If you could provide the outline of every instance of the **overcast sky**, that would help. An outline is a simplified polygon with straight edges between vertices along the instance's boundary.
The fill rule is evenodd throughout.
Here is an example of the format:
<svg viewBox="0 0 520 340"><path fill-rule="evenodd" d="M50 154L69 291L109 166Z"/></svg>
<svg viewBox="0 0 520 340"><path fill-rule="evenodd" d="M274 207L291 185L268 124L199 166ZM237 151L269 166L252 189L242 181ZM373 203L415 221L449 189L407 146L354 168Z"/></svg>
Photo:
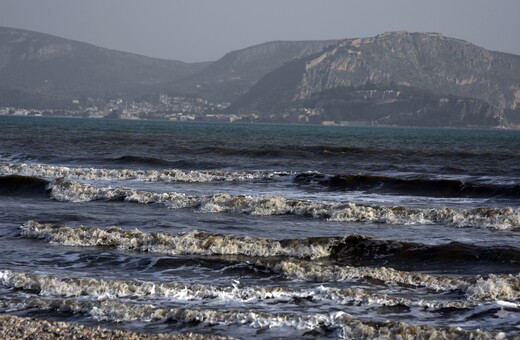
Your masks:
<svg viewBox="0 0 520 340"><path fill-rule="evenodd" d="M349 38L371 36L388 31L405 30L415 32L440 32L447 36L463 39L492 50L520 54L520 0L306 0L72 0L0 0L0 26L17 27L52 34L101 46L155 57L188 61L205 61L216 60L229 51L272 40L303 40Z"/></svg>

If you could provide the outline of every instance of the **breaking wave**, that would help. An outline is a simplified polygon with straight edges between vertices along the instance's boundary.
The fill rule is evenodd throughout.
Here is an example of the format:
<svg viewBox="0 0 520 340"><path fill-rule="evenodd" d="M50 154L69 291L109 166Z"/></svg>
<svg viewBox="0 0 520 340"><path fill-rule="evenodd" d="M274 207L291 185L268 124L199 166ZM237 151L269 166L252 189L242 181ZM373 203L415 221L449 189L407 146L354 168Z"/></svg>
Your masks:
<svg viewBox="0 0 520 340"><path fill-rule="evenodd" d="M70 246L110 246L118 248L175 255L185 254L200 255L240 255L258 257L279 257L279 256L311 259L328 258L353 264L364 263L376 264L405 262L410 263L422 263L425 268L430 268L431 263L439 262L460 263L464 265L481 265L485 262L494 263L504 263L516 268L520 262L520 250L512 247L488 247L471 245L455 242L438 245L428 245L389 240L378 240L360 235L352 235L345 237L314 237L302 239L289 239L275 240L258 237L238 236L195 231L174 234L160 233L146 233L137 229L127 230L114 226L104 229L83 226L77 228L29 221L21 226L21 236L46 239L52 243Z"/></svg>
<svg viewBox="0 0 520 340"><path fill-rule="evenodd" d="M445 224L460 227L478 227L496 229L520 229L520 211L509 207L505 208L477 208L467 209L445 208L412 208L401 206L390 206L362 205L351 203L331 203L285 198L281 196L260 196L232 195L227 193L197 196L174 192L162 193L143 191L126 188L96 187L59 178L50 183L48 187L53 198L60 201L83 202L98 200L120 200L130 202L149 204L154 203L163 204L170 208L194 208L201 212L214 213L218 212L235 213L243 213L255 215L285 215L289 214L315 218L327 219L331 221L350 222L368 222L390 224Z"/></svg>
<svg viewBox="0 0 520 340"><path fill-rule="evenodd" d="M198 284L191 285L172 283L144 281L100 280L92 278L76 278L41 275L5 270L0 270L0 284L6 287L15 288L45 296L79 297L86 296L97 299L131 298L148 297L159 297L183 301L214 299L224 302L257 303L261 301L272 303L276 301L285 303L302 299L317 302L327 300L342 304L356 303L361 304L397 305L425 307L431 309L454 308L464 309L474 307L481 301L509 300L514 302L520 295L518 285L520 281L520 276L501 276L491 275L486 278L479 278L473 283L465 283L459 282L457 289L466 288L465 300L440 301L419 299L415 300L403 297L395 297L385 294L380 294L358 288L336 288L320 286L312 289L293 289L282 287L238 287L238 280L229 286L217 286ZM453 289L453 285L447 285L444 290ZM283 262L281 266L287 265Z"/></svg>
<svg viewBox="0 0 520 340"><path fill-rule="evenodd" d="M0 174L31 176L49 178L61 178L91 180L139 180L153 182L163 181L164 182L203 182L236 181L269 180L288 175L287 173L279 172L239 172L213 171L185 171L177 169L161 170L143 170L121 169L87 168L76 168L60 166L19 163L4 163L0 165Z"/></svg>
<svg viewBox="0 0 520 340"><path fill-rule="evenodd" d="M486 277L479 277L459 278L443 276L436 276L415 272L406 272L384 267L359 267L335 265L291 259L273 263L257 261L258 265L267 267L289 278L298 280L318 282L347 281L362 279L377 280L385 283L417 287L423 287L437 291L462 291L468 299L489 301L494 300L502 300L517 301L520 297L520 274L514 275L497 275L491 274Z"/></svg>
<svg viewBox="0 0 520 340"><path fill-rule="evenodd" d="M272 263L268 261L257 261L257 265L266 267L289 278L304 281L321 282L348 281L364 279L377 280L385 283L418 287L425 287L437 291L465 290L469 284L464 279L438 276L434 276L417 272L406 272L384 267L358 267L343 265L334 265L318 262L300 261L291 259Z"/></svg>
<svg viewBox="0 0 520 340"><path fill-rule="evenodd" d="M74 228L48 224L42 224L35 221L30 221L21 226L21 235L25 237L38 238L43 238L54 244L70 246L109 246L117 248L174 255L194 254L199 255L241 255L259 257L284 256L302 258L317 258L329 256L331 246L338 241L334 238L313 238L301 240L272 240L243 236L220 235L194 231L186 233L173 234L157 233L145 233L136 229L127 231L117 227L110 227L106 229L87 227Z"/></svg>
<svg viewBox="0 0 520 340"><path fill-rule="evenodd" d="M341 305L354 303L361 304L395 305L415 306L432 309L453 308L464 309L474 307L478 302L466 301L442 301L414 300L407 298L374 293L370 291L357 288L334 288L321 286L310 289L293 289L282 287L239 287L238 280L229 286L216 286L197 284L191 285L172 283L160 283L145 281L99 280L92 278L74 278L32 274L7 270L0 270L0 284L5 287L18 289L43 296L56 297L83 297L87 296L99 300L108 299L149 297L166 298L170 301L184 302L189 301L216 300L226 303L257 304L262 302L271 304L276 302L285 303L296 303L301 300L319 303L325 300Z"/></svg>
<svg viewBox="0 0 520 340"><path fill-rule="evenodd" d="M21 299L7 298L0 298L0 306L14 310L25 310L33 308L63 312L87 314L98 320L114 322L129 322L133 321L148 322L162 322L173 321L189 323L193 322L207 324L215 324L228 326L235 325L246 326L255 329L282 327L288 327L302 331L320 331L324 329L329 332L335 332L337 337L370 339L379 338L476 338L504 338L504 333L495 333L476 330L463 330L459 328L441 327L435 327L423 325L411 325L401 322L385 321L387 322L363 321L341 311L336 312L308 314L274 313L219 309L167 308L157 307L151 304L134 304L123 302L106 300L102 301L80 301L72 299L54 299L32 298Z"/></svg>
<svg viewBox="0 0 520 340"><path fill-rule="evenodd" d="M239 255L269 258L265 260L259 259L254 265L280 274L291 279L321 282L362 280L367 279L380 281L385 283L427 288L437 291L449 291L456 290L463 291L473 299L486 300L506 299L513 300L520 298L520 275L493 275L464 278L437 276L416 272L402 271L387 267L377 267L342 265L309 261L317 259L344 256L342 248L350 240L360 239L358 235L345 238L320 238L277 240L213 234L197 232L181 233L174 235L159 233L144 233L136 229L128 231L115 227L104 229L85 227L73 228L29 221L21 227L21 235L25 237L46 239L53 244L71 246L107 246L123 249L174 255L196 254L201 255ZM292 258L284 260L271 260L279 256ZM387 241L390 246L396 242ZM378 241L381 245L384 241Z"/></svg>

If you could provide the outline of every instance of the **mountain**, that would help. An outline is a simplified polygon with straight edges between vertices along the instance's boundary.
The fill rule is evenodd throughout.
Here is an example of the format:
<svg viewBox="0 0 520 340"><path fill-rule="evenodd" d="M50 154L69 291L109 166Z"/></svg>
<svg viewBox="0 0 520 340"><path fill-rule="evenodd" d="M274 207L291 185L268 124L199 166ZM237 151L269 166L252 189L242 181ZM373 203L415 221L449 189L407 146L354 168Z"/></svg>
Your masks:
<svg viewBox="0 0 520 340"><path fill-rule="evenodd" d="M461 40L445 37L436 33L391 32L368 38L346 39L317 54L293 60L263 77L250 91L232 103L231 112L259 112L265 114L272 112L291 112L308 121L331 121L353 124L361 123L378 124L455 126L491 126L509 123L520 124L520 56L490 51Z"/></svg>
<svg viewBox="0 0 520 340"><path fill-rule="evenodd" d="M196 107L201 118L207 109L214 115L220 113L217 103L232 102L226 113L253 120L374 125L463 126L520 126L520 56L486 50L467 42L432 33L391 32L368 38L316 41L273 41L231 52L213 63L190 63L152 58L103 48L50 35L18 29L0 27L0 105L25 108L71 108L73 99L90 107L120 98L146 102L164 92L175 97L191 97L161 110L178 111L195 100L201 97L210 101L207 106Z"/></svg>
<svg viewBox="0 0 520 340"><path fill-rule="evenodd" d="M0 27L0 98L1 104L10 105L4 101L16 101L18 95L20 100L26 100L28 96L54 102L58 99L80 96L104 97L112 94L117 95L132 93L141 93L151 86L171 82L191 75L206 67L209 63L186 63L179 61L163 60L99 47L89 44L65 39L50 35L19 29Z"/></svg>
<svg viewBox="0 0 520 340"><path fill-rule="evenodd" d="M230 101L245 93L263 76L293 59L316 53L336 43L338 40L314 41L280 41L270 42L230 52L215 62L195 63L158 59L99 47L50 35L19 29L0 27L0 105L12 106L51 107L63 101L69 103L71 98L83 97L104 98L133 97L164 92L177 96L201 97L217 102Z"/></svg>
<svg viewBox="0 0 520 340"><path fill-rule="evenodd" d="M338 40L325 40L323 41L272 41L228 53L220 59L212 63L198 73L173 83L167 88L170 93L200 96L215 101L230 101L245 93L262 77L284 64L296 58L300 58L317 53L328 47L335 44Z"/></svg>

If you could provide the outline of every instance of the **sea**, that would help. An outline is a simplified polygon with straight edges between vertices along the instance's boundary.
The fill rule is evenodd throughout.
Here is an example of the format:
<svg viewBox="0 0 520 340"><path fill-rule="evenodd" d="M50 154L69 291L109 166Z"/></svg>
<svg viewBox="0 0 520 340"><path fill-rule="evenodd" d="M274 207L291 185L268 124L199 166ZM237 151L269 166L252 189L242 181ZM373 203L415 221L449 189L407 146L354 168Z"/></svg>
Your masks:
<svg viewBox="0 0 520 340"><path fill-rule="evenodd" d="M395 128L148 121L1 116L0 121L0 313L151 333L222 335L242 339L430 338L495 339L520 338L520 130Z"/></svg>

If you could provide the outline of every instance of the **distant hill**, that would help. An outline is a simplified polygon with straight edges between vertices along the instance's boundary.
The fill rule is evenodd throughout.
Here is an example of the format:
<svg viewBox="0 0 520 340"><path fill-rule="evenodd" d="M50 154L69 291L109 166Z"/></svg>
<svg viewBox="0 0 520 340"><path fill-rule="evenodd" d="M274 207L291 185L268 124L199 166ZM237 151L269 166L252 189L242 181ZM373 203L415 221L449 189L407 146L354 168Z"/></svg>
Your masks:
<svg viewBox="0 0 520 340"><path fill-rule="evenodd" d="M280 41L270 42L230 52L215 62L195 63L158 59L99 47L50 35L19 29L0 27L0 104L5 105L31 104L38 106L53 106L74 97L112 98L128 96L134 97L149 93L167 92L173 95L183 95L201 97L219 102L232 100L245 93L263 76L293 59L316 53L338 41L333 40L321 41Z"/></svg>
<svg viewBox="0 0 520 340"><path fill-rule="evenodd" d="M0 99L15 101L17 93L24 101L29 94L38 99L51 101L61 98L75 96L85 96L102 97L120 94L141 93L147 88L153 85L168 83L193 74L206 67L209 63L190 63L152 58L103 48L89 44L65 39L50 35L19 29L0 27Z"/></svg>
<svg viewBox="0 0 520 340"><path fill-rule="evenodd" d="M289 62L265 76L247 93L234 102L229 111L234 112L259 112L264 114L306 108L309 113L308 119L319 121L330 120L337 122L352 123L360 122L378 124L456 126L491 126L520 122L520 56L490 51L461 40L446 37L433 33L392 32L369 38L342 40L335 45L319 53Z"/></svg>
<svg viewBox="0 0 520 340"><path fill-rule="evenodd" d="M256 120L364 125L471 126L520 126L520 56L486 50L468 42L432 33L391 32L368 38L316 41L273 41L230 52L215 62L195 63L158 59L99 47L50 35L18 29L0 27L0 105L27 108L74 108L71 98L91 106L118 98L148 101L163 92L176 96L201 97L214 103L231 102L228 114L248 114Z"/></svg>
<svg viewBox="0 0 520 340"><path fill-rule="evenodd" d="M230 101L245 93L261 78L273 70L294 59L303 57L317 53L328 47L335 44L338 40L326 40L322 41L278 41L268 42L228 53L220 59L214 62L196 74L171 84L169 88L170 92L201 96L214 101Z"/></svg>

